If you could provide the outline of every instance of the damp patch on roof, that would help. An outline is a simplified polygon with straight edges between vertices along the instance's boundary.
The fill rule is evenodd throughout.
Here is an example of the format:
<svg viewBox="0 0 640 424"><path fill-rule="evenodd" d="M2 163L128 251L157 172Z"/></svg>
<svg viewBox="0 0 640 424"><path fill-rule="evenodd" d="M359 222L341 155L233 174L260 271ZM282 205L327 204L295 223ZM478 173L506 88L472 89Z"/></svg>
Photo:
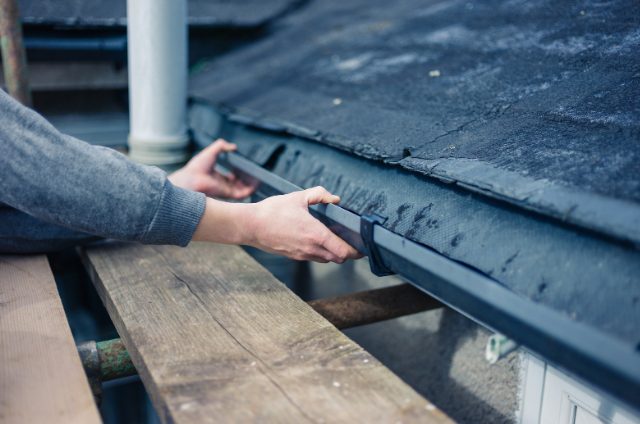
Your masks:
<svg viewBox="0 0 640 424"><path fill-rule="evenodd" d="M629 13L636 5L632 0L612 0L604 4L591 0L566 3L547 1L491 1L483 2L402 0L394 3L376 0L345 2L328 0L315 2L284 18L271 35L249 47L211 62L191 81L193 95L216 106L254 117L257 126L263 118L319 142L355 154L455 183L571 223L640 245L640 54L640 14Z"/></svg>

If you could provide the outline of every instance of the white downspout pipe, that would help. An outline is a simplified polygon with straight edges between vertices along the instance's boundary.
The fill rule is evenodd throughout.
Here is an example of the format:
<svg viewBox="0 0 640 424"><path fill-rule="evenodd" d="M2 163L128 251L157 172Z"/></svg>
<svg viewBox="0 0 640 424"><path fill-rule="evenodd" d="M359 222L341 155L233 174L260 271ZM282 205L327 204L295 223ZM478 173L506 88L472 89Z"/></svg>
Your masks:
<svg viewBox="0 0 640 424"><path fill-rule="evenodd" d="M127 0L128 65L130 120L129 147L130 157L139 162L155 165L172 165L184 162L187 158L188 135L186 124L187 74L187 0Z"/></svg>

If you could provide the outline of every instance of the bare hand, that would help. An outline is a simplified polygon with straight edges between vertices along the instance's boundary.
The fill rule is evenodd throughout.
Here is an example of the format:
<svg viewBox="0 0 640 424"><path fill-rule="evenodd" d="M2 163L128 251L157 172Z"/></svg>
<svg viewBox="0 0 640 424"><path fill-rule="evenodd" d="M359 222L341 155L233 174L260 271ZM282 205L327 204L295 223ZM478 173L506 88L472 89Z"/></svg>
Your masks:
<svg viewBox="0 0 640 424"><path fill-rule="evenodd" d="M250 226L252 233L248 244L252 245L266 251L286 256L298 260L309 260L326 263L331 262L342 263L348 259L354 259L362 257L359 252L332 232L323 224L309 213L308 206L321 203L330 203L337 204L341 199L337 196L333 195L321 186L280 196L270 197L256 204Z"/></svg>
<svg viewBox="0 0 640 424"><path fill-rule="evenodd" d="M236 199L241 199L247 197L255 190L255 186L246 183L235 177L233 174L226 176L216 172L214 168L219 154L223 152L228 152L236 150L236 145L219 139L213 143L191 159L184 167L173 173L167 178L175 185L183 188L204 193L209 196Z"/></svg>

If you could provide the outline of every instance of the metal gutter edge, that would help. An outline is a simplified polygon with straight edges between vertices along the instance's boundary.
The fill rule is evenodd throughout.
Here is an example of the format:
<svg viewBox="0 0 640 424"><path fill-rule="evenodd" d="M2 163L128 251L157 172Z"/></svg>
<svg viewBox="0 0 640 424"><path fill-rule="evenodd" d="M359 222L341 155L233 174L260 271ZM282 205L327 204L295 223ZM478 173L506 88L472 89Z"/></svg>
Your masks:
<svg viewBox="0 0 640 424"><path fill-rule="evenodd" d="M466 316L497 332L501 333L567 371L609 393L636 410L640 410L640 355L635 348L551 309L519 296L489 277L445 257L420 244L411 241L376 224L373 228L373 240L385 266L406 279L415 286ZM295 191L302 189L236 153L223 155L218 162L221 167L237 172L242 177L260 181L257 193L258 198ZM312 213L336 233L362 252L367 251L360 233L361 217L336 205L317 205L310 208Z"/></svg>

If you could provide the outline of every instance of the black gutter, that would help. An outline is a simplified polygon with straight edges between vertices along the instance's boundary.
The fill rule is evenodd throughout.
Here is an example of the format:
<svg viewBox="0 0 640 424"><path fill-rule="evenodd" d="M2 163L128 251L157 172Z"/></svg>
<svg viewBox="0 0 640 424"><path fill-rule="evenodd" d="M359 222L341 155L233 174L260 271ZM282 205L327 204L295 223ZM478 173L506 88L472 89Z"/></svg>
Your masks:
<svg viewBox="0 0 640 424"><path fill-rule="evenodd" d="M640 356L635 349L606 334L573 320L549 308L519 296L489 277L460 263L453 261L426 247L398 235L378 225L373 226L373 246L366 246L361 235L362 217L335 205L312 206L312 213L324 222L334 231L363 253L375 249L379 254L384 267L402 276L415 286L468 317L495 331L502 333L528 349L582 379L609 393L636 410L640 409ZM268 171L251 161L237 154L229 154L220 159L219 165L260 182L257 195L263 197L300 190L298 186Z"/></svg>

